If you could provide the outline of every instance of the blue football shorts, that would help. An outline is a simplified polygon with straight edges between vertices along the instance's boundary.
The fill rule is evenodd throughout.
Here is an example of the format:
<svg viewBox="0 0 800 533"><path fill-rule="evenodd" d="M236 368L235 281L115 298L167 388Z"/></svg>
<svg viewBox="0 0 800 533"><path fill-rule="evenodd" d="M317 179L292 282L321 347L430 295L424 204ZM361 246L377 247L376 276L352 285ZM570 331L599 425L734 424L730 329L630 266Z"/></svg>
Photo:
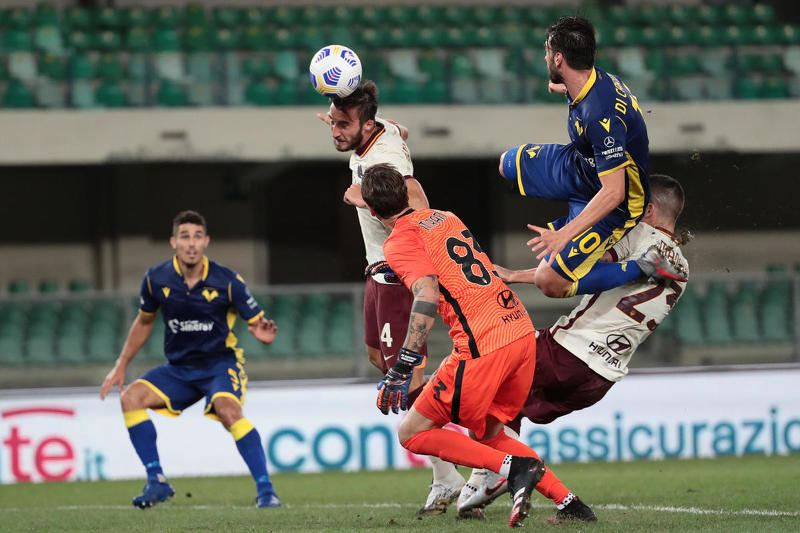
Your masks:
<svg viewBox="0 0 800 533"><path fill-rule="evenodd" d="M578 215L597 192L597 188L590 186L580 177L578 167L589 167L584 158L570 145L533 143L513 147L506 152L502 161L503 172L507 179L516 185L521 195L568 202L569 215L547 224L550 229L558 230ZM639 220L630 220L617 208L577 237L558 254L551 266L565 279L575 282L585 276L608 249L621 239ZM580 169L586 173L595 171L593 167Z"/></svg>
<svg viewBox="0 0 800 533"><path fill-rule="evenodd" d="M181 412L204 397L206 398L204 414L211 419L219 420L214 411L213 401L220 397L228 397L243 405L246 392L247 377L242 364L232 357L227 357L205 364L193 364L179 365L168 363L150 369L136 380L151 388L165 403L167 408L154 410L168 416L179 416Z"/></svg>

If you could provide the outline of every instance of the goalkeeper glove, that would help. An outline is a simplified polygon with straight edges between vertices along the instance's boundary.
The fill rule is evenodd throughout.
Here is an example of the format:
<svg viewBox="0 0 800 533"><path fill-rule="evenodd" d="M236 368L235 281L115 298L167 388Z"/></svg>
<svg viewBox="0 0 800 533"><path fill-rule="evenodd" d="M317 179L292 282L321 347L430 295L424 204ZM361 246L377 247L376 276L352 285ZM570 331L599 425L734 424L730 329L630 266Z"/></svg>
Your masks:
<svg viewBox="0 0 800 533"><path fill-rule="evenodd" d="M365 270L365 275L368 277L378 274L384 274L384 279L387 283L400 284L401 280L389 265L386 260L373 263L367 266Z"/></svg>
<svg viewBox="0 0 800 533"><path fill-rule="evenodd" d="M389 408L395 413L408 408L408 396L410 383L412 378L413 368L420 366L424 367L426 356L414 352L405 348L401 348L397 362L387 373L384 378L377 386L378 390L377 407L384 414L388 414Z"/></svg>

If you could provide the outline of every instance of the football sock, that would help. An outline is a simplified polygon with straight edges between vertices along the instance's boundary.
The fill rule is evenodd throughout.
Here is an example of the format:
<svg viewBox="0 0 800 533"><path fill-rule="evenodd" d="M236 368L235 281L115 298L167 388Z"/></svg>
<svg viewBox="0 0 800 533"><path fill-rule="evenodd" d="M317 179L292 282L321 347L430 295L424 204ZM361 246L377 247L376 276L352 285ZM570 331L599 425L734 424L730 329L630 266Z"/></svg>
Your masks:
<svg viewBox="0 0 800 533"><path fill-rule="evenodd" d="M431 455L429 459L431 463L433 471L433 482L442 481L450 478L455 475L459 475L455 465L447 461L441 459L435 456Z"/></svg>
<svg viewBox="0 0 800 533"><path fill-rule="evenodd" d="M475 468L486 468L497 473L508 455L471 439L467 435L444 429L438 428L420 432L402 442L403 447L415 453L423 455L435 455L442 459L453 463Z"/></svg>
<svg viewBox="0 0 800 533"><path fill-rule="evenodd" d="M156 445L157 434L155 426L149 417L146 409L123 412L124 420L129 433L130 439L136 452L146 469L147 473L148 482L154 482L158 481L158 474L163 474Z"/></svg>
<svg viewBox="0 0 800 533"><path fill-rule="evenodd" d="M274 492L268 473L265 454L261 441L260 435L251 422L245 418L241 418L230 427L229 430L235 441L238 450L248 467L256 483L259 494L263 492L270 491Z"/></svg>
<svg viewBox="0 0 800 533"><path fill-rule="evenodd" d="M516 456L531 457L541 460L537 453L529 447L505 434L502 430L498 435L490 439L481 442L496 449ZM546 497L552 499L556 505L561 504L570 492L550 469L546 467L546 471L540 482L536 486L536 490ZM506 473L503 477L508 477Z"/></svg>
<svg viewBox="0 0 800 533"><path fill-rule="evenodd" d="M620 263L606 262L598 262L593 265L591 269L584 277L577 281L577 287L574 283L570 296L577 294L594 294L618 287L635 280L639 279L642 273L640 268L635 261L629 261Z"/></svg>

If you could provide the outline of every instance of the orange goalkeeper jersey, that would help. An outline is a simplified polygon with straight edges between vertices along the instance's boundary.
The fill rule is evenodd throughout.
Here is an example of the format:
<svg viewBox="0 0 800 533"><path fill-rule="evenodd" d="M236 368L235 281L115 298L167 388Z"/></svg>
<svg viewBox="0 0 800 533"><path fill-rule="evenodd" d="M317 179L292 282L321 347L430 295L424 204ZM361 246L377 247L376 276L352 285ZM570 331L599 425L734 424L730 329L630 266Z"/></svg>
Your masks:
<svg viewBox="0 0 800 533"><path fill-rule="evenodd" d="M498 276L490 259L482 250L462 221L454 213L430 209L420 210L409 210L399 217L391 234L384 244L385 257L392 268L409 288L419 278L428 275L438 275L440 295L438 311L450 328L450 332L458 358L464 359L490 353L518 339L535 331L529 315L517 296Z"/></svg>

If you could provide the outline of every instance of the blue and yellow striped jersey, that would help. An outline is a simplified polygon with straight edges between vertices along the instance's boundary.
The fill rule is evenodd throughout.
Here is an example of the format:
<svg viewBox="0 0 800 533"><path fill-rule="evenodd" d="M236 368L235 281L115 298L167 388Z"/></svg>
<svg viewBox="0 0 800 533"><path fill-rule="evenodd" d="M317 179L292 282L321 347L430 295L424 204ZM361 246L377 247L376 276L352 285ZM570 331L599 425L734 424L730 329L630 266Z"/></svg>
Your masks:
<svg viewBox="0 0 800 533"><path fill-rule="evenodd" d="M149 269L142 282L139 313L154 314L160 307L165 326L164 352L170 363L191 363L215 362L221 357L235 356L241 359L243 351L236 346L237 342L233 329L237 314L250 323L255 321L264 314L258 303L250 293L242 277L235 272L203 257L203 277L193 288L189 289L181 272L177 257Z"/></svg>
<svg viewBox="0 0 800 533"><path fill-rule="evenodd" d="M570 99L568 123L568 132L573 145L582 158L576 164L580 180L591 189L598 190L602 187L598 178L621 168L626 168L626 185L627 199L618 209L626 210L629 219L639 219L649 200L649 144L645 122L637 99L620 79L595 67L589 79L578 95Z"/></svg>

